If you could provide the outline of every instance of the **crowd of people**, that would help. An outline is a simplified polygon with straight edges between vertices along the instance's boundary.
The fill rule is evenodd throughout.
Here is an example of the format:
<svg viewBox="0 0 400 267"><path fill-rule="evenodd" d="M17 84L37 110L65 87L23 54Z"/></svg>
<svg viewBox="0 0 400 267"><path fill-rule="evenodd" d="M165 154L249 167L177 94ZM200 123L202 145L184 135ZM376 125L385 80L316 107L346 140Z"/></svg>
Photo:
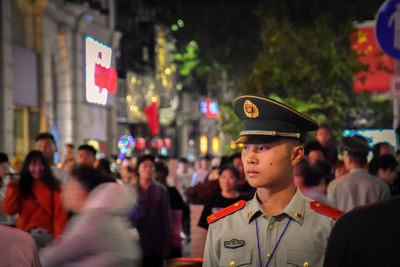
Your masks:
<svg viewBox="0 0 400 267"><path fill-rule="evenodd" d="M239 153L215 157L207 154L192 164L185 158L174 159L155 155L145 154L135 158L126 158L119 162L116 157L98 159L96 150L88 144L81 144L75 153L73 144L66 144L63 161L57 164L53 161L57 146L51 133L40 133L36 139L36 149L31 151L23 158L19 156L10 161L6 154L0 152L0 234L5 237L0 243L14 238L15 245L3 250L3 260L18 262L23 266L66 266L72 263L81 266L163 266L167 259L182 257L182 244L190 241L190 204L205 205L197 225L207 233L214 214L231 205L255 198L256 186L252 187L245 177L255 173L246 173L242 159L246 157ZM340 143L336 143L329 125L319 125L314 138L304 144L304 156L294 164L294 183L299 194L342 211L347 212L361 206L378 202L400 193L399 169L394 147L385 142L379 143L371 148L366 138L357 135L342 138ZM255 149L269 149L262 146ZM373 155L369 161L370 150ZM304 215L297 215L299 220Z"/></svg>

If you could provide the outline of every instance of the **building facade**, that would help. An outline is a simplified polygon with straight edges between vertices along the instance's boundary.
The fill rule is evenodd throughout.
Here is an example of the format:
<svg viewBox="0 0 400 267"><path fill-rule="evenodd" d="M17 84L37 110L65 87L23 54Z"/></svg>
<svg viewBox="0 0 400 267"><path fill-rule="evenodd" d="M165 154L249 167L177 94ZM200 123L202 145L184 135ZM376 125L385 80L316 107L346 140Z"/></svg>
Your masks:
<svg viewBox="0 0 400 267"><path fill-rule="evenodd" d="M0 59L1 68L0 83L0 150L10 155L24 155L34 147L34 139L37 133L46 131L52 133L56 138L60 156L64 154L64 144L71 143L78 145L85 143L92 143L104 154L113 153L117 141L116 98L105 89L101 90L103 98L100 102L88 99L88 82L94 81L94 64L99 65L104 69L114 66L121 33L115 30L114 20L115 12L114 1L103 1L95 8L84 1L2 0L1 5L1 46ZM95 60L89 58L90 51L96 50L97 56ZM103 102L105 93L107 97L107 103ZM92 45L88 51L88 45Z"/></svg>

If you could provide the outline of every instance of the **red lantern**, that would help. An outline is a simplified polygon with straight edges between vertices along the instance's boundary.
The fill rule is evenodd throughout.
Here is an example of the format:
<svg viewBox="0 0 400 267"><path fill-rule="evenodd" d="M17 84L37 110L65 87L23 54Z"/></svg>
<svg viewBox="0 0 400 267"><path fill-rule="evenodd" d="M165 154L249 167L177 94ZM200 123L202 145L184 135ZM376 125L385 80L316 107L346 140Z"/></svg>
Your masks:
<svg viewBox="0 0 400 267"><path fill-rule="evenodd" d="M147 141L143 138L138 138L136 141L136 146L135 146L137 150L141 150L145 148L146 142Z"/></svg>
<svg viewBox="0 0 400 267"><path fill-rule="evenodd" d="M153 147L157 149L161 149L163 145L163 140L159 138L155 140L154 143Z"/></svg>
<svg viewBox="0 0 400 267"><path fill-rule="evenodd" d="M162 141L164 141L164 147L168 149L170 148L171 144L171 139L170 138L166 138Z"/></svg>

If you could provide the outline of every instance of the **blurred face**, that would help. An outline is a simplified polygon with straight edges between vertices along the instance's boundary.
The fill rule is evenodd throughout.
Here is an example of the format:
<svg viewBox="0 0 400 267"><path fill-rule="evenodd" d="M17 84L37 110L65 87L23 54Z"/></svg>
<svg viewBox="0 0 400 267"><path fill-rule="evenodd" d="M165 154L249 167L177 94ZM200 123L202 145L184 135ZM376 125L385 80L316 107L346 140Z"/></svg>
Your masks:
<svg viewBox="0 0 400 267"><path fill-rule="evenodd" d="M308 155L309 164L312 166L318 161L326 159L325 158L325 157L322 151L318 150L312 150L314 151L310 151Z"/></svg>
<svg viewBox="0 0 400 267"><path fill-rule="evenodd" d="M69 172L72 171L72 170L75 166L75 160L73 155L67 155L64 159L63 169Z"/></svg>
<svg viewBox="0 0 400 267"><path fill-rule="evenodd" d="M324 147L330 144L331 140L331 135L327 128L322 127L324 128L319 128L316 133L316 140Z"/></svg>
<svg viewBox="0 0 400 267"><path fill-rule="evenodd" d="M387 170L381 169L379 169L377 173L377 177L389 185L393 184L393 183L396 178L396 171L389 168L385 169Z"/></svg>
<svg viewBox="0 0 400 267"><path fill-rule="evenodd" d="M150 160L146 160L140 164L138 171L140 179L147 180L151 180L154 172L155 167L153 162Z"/></svg>
<svg viewBox="0 0 400 267"><path fill-rule="evenodd" d="M179 162L178 165L178 172L183 173L187 172L188 166L187 168L187 163L181 162Z"/></svg>
<svg viewBox="0 0 400 267"><path fill-rule="evenodd" d="M56 150L56 149L53 143L50 139L41 139L36 142L36 146L37 150L41 151L48 159L50 164L53 164L54 158L54 154Z"/></svg>
<svg viewBox="0 0 400 267"><path fill-rule="evenodd" d="M4 177L9 171L9 166L8 162L2 162L4 163L0 163L0 178Z"/></svg>
<svg viewBox="0 0 400 267"><path fill-rule="evenodd" d="M206 159L202 159L201 162L201 168L204 170L208 170L209 168L210 162Z"/></svg>
<svg viewBox="0 0 400 267"><path fill-rule="evenodd" d="M303 147L297 145L293 142L288 140L281 140L273 143L257 144L244 144L242 151L242 160L246 177L249 183L252 187L275 188L287 185L293 182L293 171L294 167L301 159L304 153Z"/></svg>
<svg viewBox="0 0 400 267"><path fill-rule="evenodd" d="M240 176L240 178L244 178L244 169L243 165L242 160L241 158L235 158L233 161L233 165L238 169Z"/></svg>
<svg viewBox="0 0 400 267"><path fill-rule="evenodd" d="M334 172L335 178L338 178L345 175L347 172L345 167L344 165L341 167L336 168Z"/></svg>
<svg viewBox="0 0 400 267"><path fill-rule="evenodd" d="M385 155L394 155L394 150L392 146L388 144L383 144L380 146L380 150L379 154L380 156Z"/></svg>
<svg viewBox="0 0 400 267"><path fill-rule="evenodd" d="M73 148L70 146L65 146L66 155L67 154L73 154Z"/></svg>
<svg viewBox="0 0 400 267"><path fill-rule="evenodd" d="M86 201L88 194L87 190L73 177L69 177L66 181L63 186L63 201L64 205L68 210L76 213L81 211Z"/></svg>
<svg viewBox="0 0 400 267"><path fill-rule="evenodd" d="M95 164L96 159L91 152L85 149L82 149L78 151L77 156L77 164L81 166L94 167L94 162Z"/></svg>
<svg viewBox="0 0 400 267"><path fill-rule="evenodd" d="M236 181L236 179L233 173L230 169L225 169L221 174L219 178L219 184L222 191L223 192L230 192L235 191Z"/></svg>
<svg viewBox="0 0 400 267"><path fill-rule="evenodd" d="M43 175L45 167L44 166L39 158L35 158L33 159L32 159L29 165L29 169L30 175L31 175L33 179L37 181L41 179Z"/></svg>

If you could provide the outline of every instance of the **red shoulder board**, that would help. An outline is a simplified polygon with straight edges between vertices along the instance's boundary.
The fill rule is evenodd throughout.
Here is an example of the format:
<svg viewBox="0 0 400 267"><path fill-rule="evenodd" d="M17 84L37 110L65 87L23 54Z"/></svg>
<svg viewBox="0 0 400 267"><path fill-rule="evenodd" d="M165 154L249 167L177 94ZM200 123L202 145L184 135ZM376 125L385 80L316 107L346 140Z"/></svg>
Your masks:
<svg viewBox="0 0 400 267"><path fill-rule="evenodd" d="M321 202L317 201L313 201L311 202L310 203L310 208L320 213L330 217L336 220L340 218L344 213L343 211L337 209L327 205Z"/></svg>
<svg viewBox="0 0 400 267"><path fill-rule="evenodd" d="M247 201L241 200L237 202L215 213L207 217L207 221L209 224L214 222L224 217L237 211L241 209L245 206L246 202Z"/></svg>

